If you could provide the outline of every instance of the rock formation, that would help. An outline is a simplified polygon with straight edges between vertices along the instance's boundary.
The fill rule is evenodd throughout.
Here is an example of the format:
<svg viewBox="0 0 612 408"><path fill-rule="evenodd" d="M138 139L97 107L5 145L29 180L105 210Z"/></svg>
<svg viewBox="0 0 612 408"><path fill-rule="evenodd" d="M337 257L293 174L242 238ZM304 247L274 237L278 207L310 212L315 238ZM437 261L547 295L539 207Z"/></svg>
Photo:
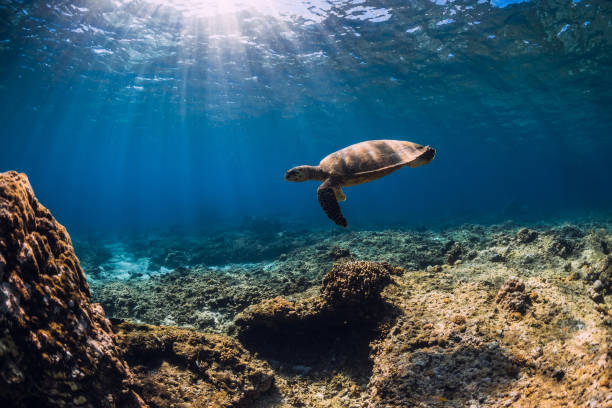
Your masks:
<svg viewBox="0 0 612 408"><path fill-rule="evenodd" d="M248 307L234 319L240 338L248 338L251 332L259 332L263 334L268 331L284 332L287 336L297 332L313 332L325 331L329 328L345 326L353 321L371 320L372 316L381 311L383 304L380 298L380 292L390 281L390 273L393 269L389 264L364 261L348 261L335 264L324 278L320 294L292 301L279 296Z"/></svg>
<svg viewBox="0 0 612 408"><path fill-rule="evenodd" d="M26 176L15 172L0 173L0 405L4 407L13 406L54 406L125 407L145 406L139 396L131 390L129 368L120 356L110 325L100 305L90 303L90 291L67 232L37 200Z"/></svg>
<svg viewBox="0 0 612 408"><path fill-rule="evenodd" d="M123 355L132 368L135 376L135 389L143 399L153 407L174 407L179 401L182 407L230 408L250 406L251 402L269 389L273 382L273 372L267 364L254 358L235 340L227 336L204 333L173 327L163 327L123 322L114 326Z"/></svg>

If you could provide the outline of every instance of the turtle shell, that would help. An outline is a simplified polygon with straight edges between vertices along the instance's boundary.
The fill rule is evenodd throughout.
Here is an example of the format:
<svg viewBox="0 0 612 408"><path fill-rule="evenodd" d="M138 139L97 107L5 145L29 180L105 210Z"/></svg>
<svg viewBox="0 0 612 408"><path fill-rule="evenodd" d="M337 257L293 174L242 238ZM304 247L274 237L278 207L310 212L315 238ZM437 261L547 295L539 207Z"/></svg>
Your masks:
<svg viewBox="0 0 612 408"><path fill-rule="evenodd" d="M322 169L333 177L343 181L343 185L353 185L377 179L386 175L404 166L416 167L430 162L435 157L435 149L417 144L412 142L395 140L371 140L352 145L326 156L319 164Z"/></svg>

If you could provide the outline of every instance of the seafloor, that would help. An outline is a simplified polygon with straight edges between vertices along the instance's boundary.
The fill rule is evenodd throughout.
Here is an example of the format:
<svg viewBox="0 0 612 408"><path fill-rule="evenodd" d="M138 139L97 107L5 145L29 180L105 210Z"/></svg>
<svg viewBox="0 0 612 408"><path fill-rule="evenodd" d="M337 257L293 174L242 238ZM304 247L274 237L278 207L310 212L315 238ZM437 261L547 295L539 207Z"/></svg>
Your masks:
<svg viewBox="0 0 612 408"><path fill-rule="evenodd" d="M240 389L241 396L232 403L205 402L211 406L296 407L558 407L612 407L612 393L610 388L612 329L612 217L592 220L486 225L467 224L453 227L368 231L300 229L268 219L236 231L194 235L163 234L125 238L72 240L92 290L92 301L100 303L113 322L121 346L130 350L138 336L164 337L175 349L184 336L203 336L194 331L235 337L255 361L273 376L273 386L265 393ZM144 355L125 355L137 378L140 395L151 407L201 406L202 384L209 380L190 364L177 364L172 353L150 351ZM341 292L341 303L335 303L333 283L345 270L347 287L358 285L357 294ZM152 328L139 323L182 327L190 330ZM352 280L350 268L360 269L358 281ZM167 384L163 390L155 388L156 383ZM358 264L354 260L376 262Z"/></svg>

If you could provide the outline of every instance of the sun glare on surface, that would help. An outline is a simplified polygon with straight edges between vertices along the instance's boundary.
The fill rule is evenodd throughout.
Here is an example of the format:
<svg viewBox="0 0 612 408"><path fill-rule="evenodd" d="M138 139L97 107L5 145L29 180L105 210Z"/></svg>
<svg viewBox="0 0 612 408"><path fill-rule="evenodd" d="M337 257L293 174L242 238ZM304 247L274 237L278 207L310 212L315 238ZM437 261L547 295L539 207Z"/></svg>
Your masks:
<svg viewBox="0 0 612 408"><path fill-rule="evenodd" d="M255 10L261 13L273 15L290 15L308 18L316 17L317 13L313 10L326 10L330 8L330 4L323 0L309 0L305 1L295 0L145 0L149 4L172 8L180 12L186 17L207 17L219 15L230 14L245 10Z"/></svg>
<svg viewBox="0 0 612 408"><path fill-rule="evenodd" d="M260 4L268 1L264 0L237 1L211 0L148 0L147 2L154 5L159 5L165 7L169 7L173 8L187 16L211 16L221 14L233 13L242 9L253 7L254 3Z"/></svg>

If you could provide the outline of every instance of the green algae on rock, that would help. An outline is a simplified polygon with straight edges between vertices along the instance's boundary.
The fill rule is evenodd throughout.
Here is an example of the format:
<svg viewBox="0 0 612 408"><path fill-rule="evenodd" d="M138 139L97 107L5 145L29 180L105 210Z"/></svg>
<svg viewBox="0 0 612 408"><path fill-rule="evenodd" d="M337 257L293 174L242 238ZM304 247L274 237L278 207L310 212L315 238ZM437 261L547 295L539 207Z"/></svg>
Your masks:
<svg viewBox="0 0 612 408"><path fill-rule="evenodd" d="M0 173L0 404L5 407L37 406L60 407L82 406L99 407L144 407L142 400L131 388L131 375L127 365L120 356L110 325L100 305L90 303L89 288L67 232L37 200L26 176L15 172Z"/></svg>

